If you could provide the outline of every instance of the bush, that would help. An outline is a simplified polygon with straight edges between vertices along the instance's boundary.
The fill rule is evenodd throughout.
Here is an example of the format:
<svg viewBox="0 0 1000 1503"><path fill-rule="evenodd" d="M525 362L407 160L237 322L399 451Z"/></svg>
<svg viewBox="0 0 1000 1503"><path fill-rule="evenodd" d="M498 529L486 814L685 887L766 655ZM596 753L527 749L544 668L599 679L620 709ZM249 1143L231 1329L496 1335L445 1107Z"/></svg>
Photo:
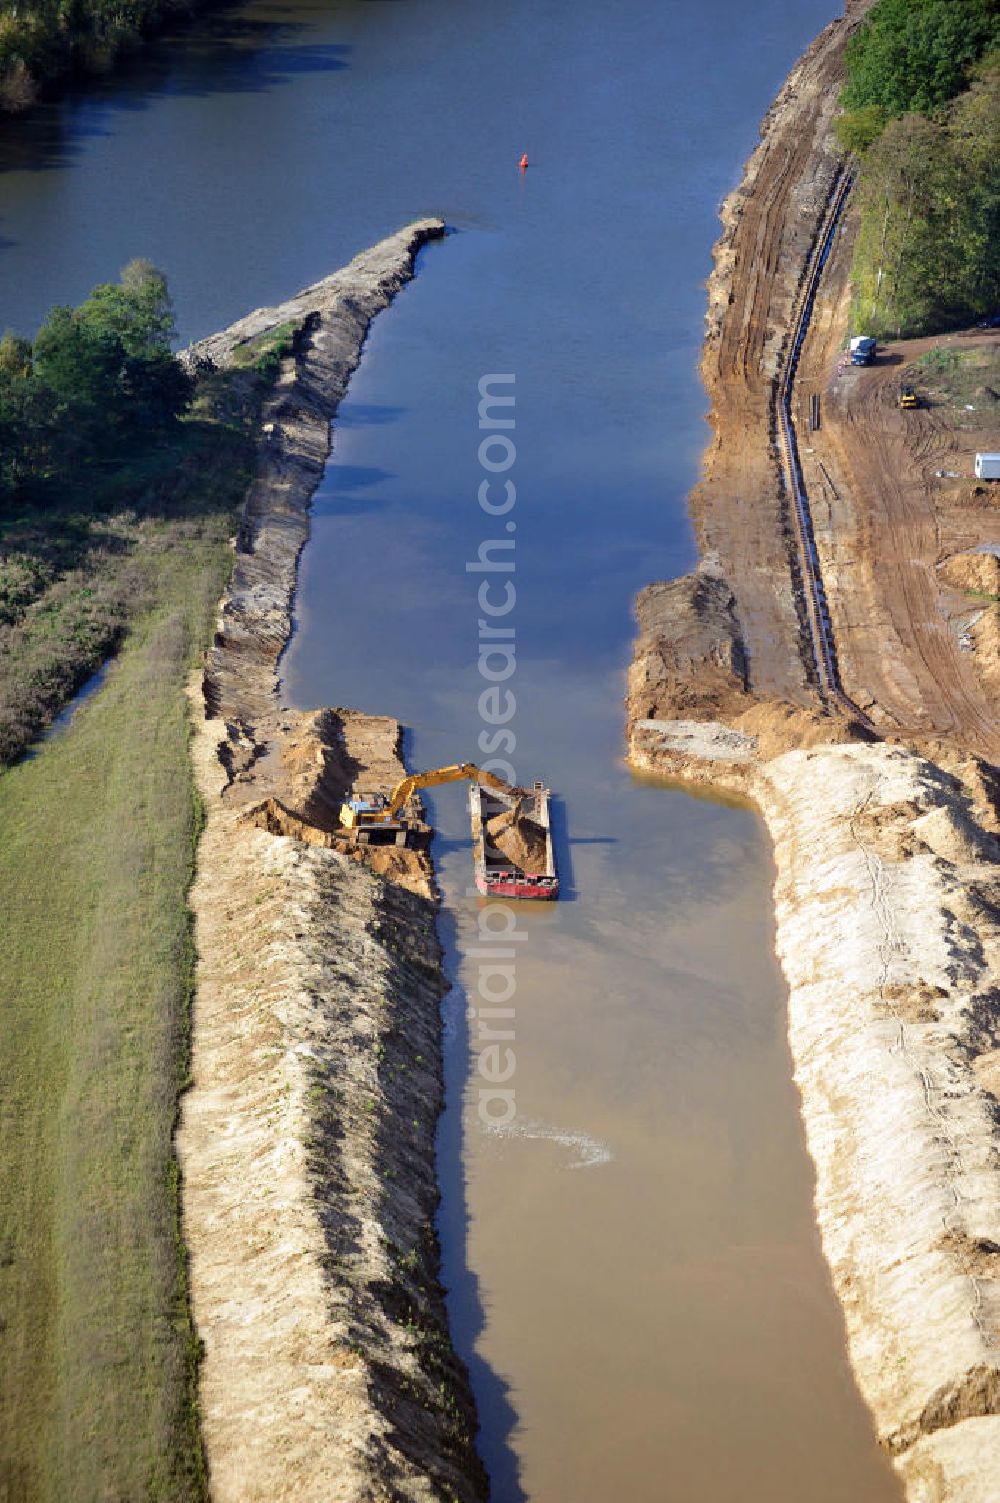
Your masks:
<svg viewBox="0 0 1000 1503"><path fill-rule="evenodd" d="M850 154L860 156L864 154L885 128L888 118L880 106L868 105L855 110L842 113L835 121L835 131L840 145Z"/></svg>

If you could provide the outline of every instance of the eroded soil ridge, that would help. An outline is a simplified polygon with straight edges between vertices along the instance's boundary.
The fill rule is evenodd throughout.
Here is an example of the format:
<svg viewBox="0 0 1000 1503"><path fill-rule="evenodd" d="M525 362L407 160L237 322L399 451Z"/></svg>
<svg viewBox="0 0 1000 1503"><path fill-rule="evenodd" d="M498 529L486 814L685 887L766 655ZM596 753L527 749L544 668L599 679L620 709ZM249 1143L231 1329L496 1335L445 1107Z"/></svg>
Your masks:
<svg viewBox="0 0 1000 1503"><path fill-rule="evenodd" d="M909 353L889 353L896 373L852 372L837 361L847 322L851 218L839 234L820 290L797 381L800 427L807 396L819 391L825 421L800 447L845 691L864 711L864 725L824 703L817 690L804 624L802 591L775 441L775 401L802 277L840 167L831 131L846 39L868 6L859 2L822 34L791 75L768 117L743 182L727 202L712 275L703 374L712 399L714 436L691 507L702 556L693 574L642 591L628 697L629 757L634 766L678 781L740 793L761 808L775 845L777 947L789 988L789 1034L816 1183L816 1208L825 1252L844 1311L852 1366L912 1503L988 1503L1000 1474L1000 1130L1000 840L997 722L990 711L998 519L968 485L939 484L966 440L941 412L902 417L885 397ZM986 595L976 611L956 611L954 593L962 588Z"/></svg>
<svg viewBox="0 0 1000 1503"><path fill-rule="evenodd" d="M370 320L411 276L418 247L445 231L439 220L409 226L279 308L260 311L187 353L225 366L257 355L277 330L292 342L266 410L256 476L248 495L233 572L202 681L192 687L195 768L206 811L192 898L198 958L191 1087L184 1099L179 1139L194 1315L204 1349L200 1394L212 1494L221 1503L275 1500L482 1499L487 1482L474 1448L475 1414L466 1372L452 1350L438 1274L434 1135L443 1097L439 1003L445 987L435 923L437 896L429 859L424 852L381 847L347 854L333 840L340 801L354 787L389 789L403 774L398 723L348 708L293 713L279 706L277 664L289 637L297 560L308 531L308 507L329 450L329 424L358 360Z"/></svg>

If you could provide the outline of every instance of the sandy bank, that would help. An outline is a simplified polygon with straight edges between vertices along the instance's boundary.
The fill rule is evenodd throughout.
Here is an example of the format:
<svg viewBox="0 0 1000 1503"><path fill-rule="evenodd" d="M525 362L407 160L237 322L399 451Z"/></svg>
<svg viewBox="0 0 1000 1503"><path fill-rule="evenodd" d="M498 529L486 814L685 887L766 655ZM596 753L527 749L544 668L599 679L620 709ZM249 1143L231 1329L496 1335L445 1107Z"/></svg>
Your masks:
<svg viewBox="0 0 1000 1503"><path fill-rule="evenodd" d="M975 761L947 771L902 747L830 743L761 757L759 737L718 722L642 720L632 727L629 756L637 768L743 793L760 806L775 845L777 950L789 987L789 1034L809 1147L817 1171L816 1205L823 1246L845 1314L853 1366L879 1432L918 1503L995 1498L1000 1454L1000 1283L1000 1137L996 1091L1000 1083L1000 870L995 775Z"/></svg>
<svg viewBox="0 0 1000 1503"><path fill-rule="evenodd" d="M296 357L283 362L281 373L263 413L263 433L256 477L246 499L232 584L223 602L216 642L206 674L206 695L211 709L246 725L273 708L276 663L291 633L291 607L298 557L308 534L308 505L322 476L330 446L330 423L358 363L369 324L413 275L415 257L422 246L446 232L441 220L420 220L359 255L347 267L275 307L257 310L224 331L193 346L182 356L191 364L206 360L225 367L274 329L289 329L295 337Z"/></svg>
<svg viewBox="0 0 1000 1503"><path fill-rule="evenodd" d="M775 844L777 949L789 986L789 1035L810 1153L816 1166L816 1208L824 1249L845 1316L852 1366L912 1503L983 1503L998 1496L1000 1449L1000 995L994 984L1000 940L1000 859L997 772L970 752L972 737L912 746L877 742L819 701L802 632L801 589L774 443L774 398L796 292L838 165L830 134L845 40L868 6L860 2L823 33L793 73L769 115L741 187L727 201L712 275L703 373L712 399L714 436L691 508L702 556L692 575L647 587L636 604L639 629L629 676L629 756L633 766L701 787L736 791L759 806ZM846 261L841 250L833 269L834 288L816 311L826 348L839 345ZM824 532L821 551L836 628L852 575L824 565L836 550ZM871 706L878 688L851 680L851 692ZM869 600L854 615L882 619Z"/></svg>
<svg viewBox="0 0 1000 1503"><path fill-rule="evenodd" d="M267 331L293 325L296 341L267 406L256 478L248 495L234 571L202 682L192 687L195 769L207 812L192 895L198 956L191 1088L185 1097L179 1140L195 1322L204 1347L200 1395L213 1498L221 1501L482 1498L486 1481L473 1447L474 1409L465 1371L452 1352L438 1272L434 1135L442 1100L439 1002L444 989L432 870L422 852L380 850L364 863L329 846L339 802L352 786L389 787L402 775L397 722L351 710L281 711L277 696L277 662L289 636L297 559L308 530L307 508L329 452L329 423L358 359L370 320L411 276L417 249L444 229L433 219L409 227L282 306L259 312L187 354L224 364Z"/></svg>

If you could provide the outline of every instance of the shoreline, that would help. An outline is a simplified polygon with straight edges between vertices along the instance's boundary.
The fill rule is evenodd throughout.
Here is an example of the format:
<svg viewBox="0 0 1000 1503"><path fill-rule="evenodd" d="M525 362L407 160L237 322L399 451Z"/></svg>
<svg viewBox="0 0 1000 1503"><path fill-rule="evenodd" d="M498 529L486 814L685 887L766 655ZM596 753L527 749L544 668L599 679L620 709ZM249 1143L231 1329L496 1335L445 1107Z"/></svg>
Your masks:
<svg viewBox="0 0 1000 1503"><path fill-rule="evenodd" d="M434 1137L442 1102L440 1000L446 987L434 925L438 898L428 857L414 852L373 852L361 860L335 848L336 807L352 787L390 786L403 772L396 721L338 708L299 714L279 706L277 666L291 633L296 569L329 446L329 426L375 315L411 276L418 247L445 232L441 221L420 221L279 307L259 311L185 353L227 365L237 352L289 325L294 347L265 410L258 476L248 494L233 580L200 686L192 686L195 767L207 814L192 897L199 954L193 1073L179 1135L194 1314L206 1350L201 1381L204 1432L214 1497L235 1503L281 1495L327 1499L335 1480L359 1498L382 1486L401 1499L484 1499L489 1485L474 1445L476 1415L467 1373L452 1348L439 1278ZM988 1503L1000 1454L1000 1006L988 981L1000 958L1000 783L988 765L961 747L876 743L822 705L806 655L802 586L773 434L776 393L803 273L840 166L830 135L843 42L871 0L854 0L791 70L738 186L722 206L723 233L714 251L702 372L712 403L713 437L690 505L701 557L692 575L650 586L638 599L640 633L629 678L628 753L632 767L751 801L764 817L775 849L777 948L789 988L788 1031L809 1151L816 1169L816 1219L847 1329L851 1368L912 1503Z"/></svg>
<svg viewBox="0 0 1000 1503"><path fill-rule="evenodd" d="M202 1425L213 1496L219 1503L374 1496L476 1503L487 1495L486 1475L474 1448L475 1410L467 1373L452 1349L439 1274L435 1132L443 1101L440 1005L446 986L435 925L438 896L427 854L376 846L345 854L333 841L341 800L358 785L388 789L404 774L397 721L342 708L293 713L279 705L278 663L290 636L297 563L308 534L309 503L326 465L332 418L358 361L370 321L412 276L418 249L445 233L441 220L423 220L356 257L349 266L277 307L258 311L184 353L187 360L227 365L289 325L293 346L264 409L256 476L247 495L233 574L201 681L192 684L193 760L206 815L191 895L197 953L191 1087L184 1098L178 1140L193 1313L204 1353L200 1376Z"/></svg>
<svg viewBox="0 0 1000 1503"><path fill-rule="evenodd" d="M693 574L647 587L636 604L640 631L629 676L628 753L631 766L692 786L735 793L758 807L774 844L777 951L789 988L788 1032L809 1152L816 1170L815 1205L823 1249L845 1317L851 1366L911 1503L988 1503L1000 1461L1000 1014L990 979L1000 959L1000 788L995 770L963 745L897 735L890 746L825 708L806 665L801 587L773 437L773 410L797 289L826 203L821 190L837 158L830 135L842 46L868 5L859 2L823 32L791 74L768 115L742 181L721 210L723 233L715 249L702 371L712 403L713 436L690 504L701 556ZM836 625L842 580L828 584ZM768 273L758 274L765 243Z"/></svg>

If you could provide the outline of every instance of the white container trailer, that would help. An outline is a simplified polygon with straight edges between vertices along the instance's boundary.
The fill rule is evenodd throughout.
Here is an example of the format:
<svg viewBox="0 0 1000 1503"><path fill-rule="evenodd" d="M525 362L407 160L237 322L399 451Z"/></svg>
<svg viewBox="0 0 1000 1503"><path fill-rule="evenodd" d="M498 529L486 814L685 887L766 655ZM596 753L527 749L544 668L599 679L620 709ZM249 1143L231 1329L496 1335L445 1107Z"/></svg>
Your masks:
<svg viewBox="0 0 1000 1503"><path fill-rule="evenodd" d="M975 459L975 475L977 479L986 480L1000 480L1000 453L977 453Z"/></svg>

